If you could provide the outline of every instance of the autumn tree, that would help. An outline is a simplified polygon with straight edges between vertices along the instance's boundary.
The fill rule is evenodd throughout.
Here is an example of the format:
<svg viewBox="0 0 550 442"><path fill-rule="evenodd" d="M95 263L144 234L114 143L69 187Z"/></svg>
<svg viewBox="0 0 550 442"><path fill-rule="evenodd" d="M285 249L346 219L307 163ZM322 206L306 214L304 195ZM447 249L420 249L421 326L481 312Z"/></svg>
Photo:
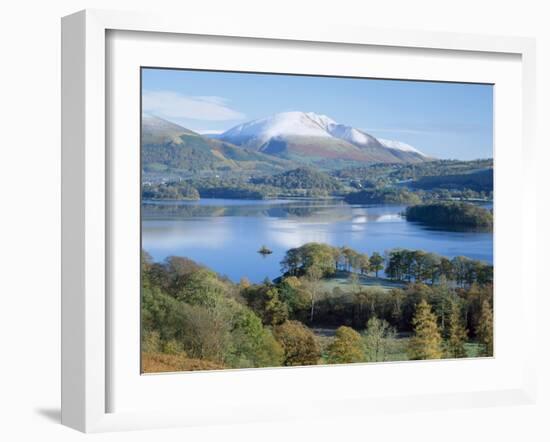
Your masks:
<svg viewBox="0 0 550 442"><path fill-rule="evenodd" d="M426 359L440 359L442 355L441 347L442 339L437 326L437 320L436 316L432 311L430 305L423 298L417 306L415 314L412 321L414 331L414 335L410 340L408 348L409 358L413 360Z"/></svg>
<svg viewBox="0 0 550 442"><path fill-rule="evenodd" d="M328 363L348 363L364 361L364 350L361 335L351 328L346 326L342 326L337 329L335 337L327 349L328 353Z"/></svg>
<svg viewBox="0 0 550 442"><path fill-rule="evenodd" d="M449 319L449 336L447 346L447 352L450 358L462 358L467 356L464 344L467 339L467 331L463 324L459 302L453 302Z"/></svg>
<svg viewBox="0 0 550 442"><path fill-rule="evenodd" d="M373 316L367 323L367 327L364 335L365 349L367 361L372 362L385 361L389 348L391 340L395 338L395 329L386 321Z"/></svg>
<svg viewBox="0 0 550 442"><path fill-rule="evenodd" d="M285 256L281 262L281 269L286 276L301 276L307 274L308 270L313 268L321 273L321 277L329 275L335 271L335 249L327 244L313 243L307 243L300 247L291 249L286 252Z"/></svg>
<svg viewBox="0 0 550 442"><path fill-rule="evenodd" d="M316 365L320 357L320 349L313 332L299 321L290 320L274 328L274 335L276 339L282 347L284 352L283 363L286 366Z"/></svg>
<svg viewBox="0 0 550 442"><path fill-rule="evenodd" d="M356 260L356 266L358 270L359 270L361 274L367 274L370 268L370 260L367 253L363 253L365 254L359 254Z"/></svg>
<svg viewBox="0 0 550 442"><path fill-rule="evenodd" d="M250 287L251 285L251 283L249 279L245 276L242 276L239 283L241 289L246 289Z"/></svg>
<svg viewBox="0 0 550 442"><path fill-rule="evenodd" d="M266 294L265 315L264 313L265 323L269 325L277 325L282 323L288 319L289 314L288 307L285 303L280 300L278 291L274 287L273 289L268 290Z"/></svg>
<svg viewBox="0 0 550 442"><path fill-rule="evenodd" d="M352 268L356 267L356 262L359 256L359 255L356 251L349 247L345 246L340 249L340 254L343 259L344 263L344 269L349 272L353 269Z"/></svg>
<svg viewBox="0 0 550 442"><path fill-rule="evenodd" d="M489 303L487 300L483 300L481 308L481 312L478 324L476 331L477 337L480 342L483 346L482 356L493 356L493 313Z"/></svg>

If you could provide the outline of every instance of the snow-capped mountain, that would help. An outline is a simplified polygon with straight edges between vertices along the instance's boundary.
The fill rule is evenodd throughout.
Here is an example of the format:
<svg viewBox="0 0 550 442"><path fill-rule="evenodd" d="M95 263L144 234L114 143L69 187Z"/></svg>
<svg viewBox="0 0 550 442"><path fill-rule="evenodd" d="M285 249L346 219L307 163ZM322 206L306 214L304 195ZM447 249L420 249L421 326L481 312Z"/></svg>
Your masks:
<svg viewBox="0 0 550 442"><path fill-rule="evenodd" d="M414 152L421 155L425 155L424 154L412 146L406 143L398 141L379 138L378 139L378 140L382 145L391 149L402 150L400 151L409 152Z"/></svg>
<svg viewBox="0 0 550 442"><path fill-rule="evenodd" d="M249 144L252 140L256 144L263 144L276 137L295 136L331 138L331 134L326 129L331 125L336 123L328 117L312 113L296 112L282 112L266 118L251 121L237 126L221 134L220 138L227 139L238 140L240 144Z"/></svg>
<svg viewBox="0 0 550 442"><path fill-rule="evenodd" d="M386 162L391 163L418 162L428 160L426 156L416 149L404 143L388 140L381 140L359 129L338 123L329 117L311 112L302 112L295 111L279 113L266 118L251 121L232 128L216 137L227 142L250 149L285 158L309 163L330 162L344 163L349 162Z"/></svg>

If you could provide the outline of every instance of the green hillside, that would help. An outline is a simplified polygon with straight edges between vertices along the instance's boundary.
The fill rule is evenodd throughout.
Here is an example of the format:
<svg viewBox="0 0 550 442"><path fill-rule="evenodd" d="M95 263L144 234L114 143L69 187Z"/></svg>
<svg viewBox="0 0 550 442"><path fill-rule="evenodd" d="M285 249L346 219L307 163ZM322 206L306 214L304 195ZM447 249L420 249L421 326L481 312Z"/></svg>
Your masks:
<svg viewBox="0 0 550 442"><path fill-rule="evenodd" d="M144 174L158 175L189 176L193 174L243 172L262 174L282 171L291 168L293 164L289 161L234 146L229 143L204 137L199 134L156 117L148 117L143 119L142 126L142 167Z"/></svg>
<svg viewBox="0 0 550 442"><path fill-rule="evenodd" d="M327 174L311 168L305 167L295 169L278 174L270 176L258 178L251 181L255 184L263 184L284 189L316 189L331 192L336 192L341 191L343 187L340 182Z"/></svg>
<svg viewBox="0 0 550 442"><path fill-rule="evenodd" d="M471 189L477 191L493 191L493 168L468 173L447 175L435 176L424 176L412 183L413 187L421 189L432 189L436 188L449 189Z"/></svg>

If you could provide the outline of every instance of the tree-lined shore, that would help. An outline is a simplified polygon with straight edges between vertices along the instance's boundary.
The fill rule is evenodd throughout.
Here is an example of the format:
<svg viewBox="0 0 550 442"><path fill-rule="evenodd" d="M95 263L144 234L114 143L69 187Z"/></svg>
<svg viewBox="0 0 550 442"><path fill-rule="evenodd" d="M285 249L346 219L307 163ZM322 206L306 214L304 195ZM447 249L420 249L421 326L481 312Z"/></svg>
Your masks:
<svg viewBox="0 0 550 442"><path fill-rule="evenodd" d="M243 277L238 284L185 257L171 257L160 263L154 262L144 250L142 257L142 371L147 372L308 365L414 359L426 359L492 355L492 265L462 257L447 258L417 250L392 250L385 253L362 253L347 247L333 247L326 244L310 243L288 250L281 264L281 277L255 285ZM333 285L336 277L345 278L343 284ZM331 333L318 333L324 328Z"/></svg>
<svg viewBox="0 0 550 442"><path fill-rule="evenodd" d="M375 164L331 170L308 166L302 166L270 174L263 171L251 171L247 174L218 171L214 174L191 173L183 176L154 175L144 181L142 195L144 199L159 200L195 200L200 198L263 199L290 197L331 198L338 197L343 198L351 204L404 204L411 205L423 202L460 200L467 201L492 201L492 159L467 161L445 160L435 160L418 164Z"/></svg>

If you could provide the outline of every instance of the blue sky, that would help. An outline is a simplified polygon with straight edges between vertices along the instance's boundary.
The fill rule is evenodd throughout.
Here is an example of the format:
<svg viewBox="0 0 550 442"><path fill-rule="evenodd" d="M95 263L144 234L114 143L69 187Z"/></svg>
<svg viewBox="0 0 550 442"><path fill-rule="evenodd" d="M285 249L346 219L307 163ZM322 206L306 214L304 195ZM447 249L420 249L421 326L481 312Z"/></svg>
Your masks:
<svg viewBox="0 0 550 442"><path fill-rule="evenodd" d="M221 132L241 123L285 111L298 111L313 112L326 115L338 122L361 129L377 137L401 141L410 144L428 155L440 158L473 159L493 157L493 87L489 85L322 77L153 69L142 69L143 110L177 123L187 128L200 132Z"/></svg>

